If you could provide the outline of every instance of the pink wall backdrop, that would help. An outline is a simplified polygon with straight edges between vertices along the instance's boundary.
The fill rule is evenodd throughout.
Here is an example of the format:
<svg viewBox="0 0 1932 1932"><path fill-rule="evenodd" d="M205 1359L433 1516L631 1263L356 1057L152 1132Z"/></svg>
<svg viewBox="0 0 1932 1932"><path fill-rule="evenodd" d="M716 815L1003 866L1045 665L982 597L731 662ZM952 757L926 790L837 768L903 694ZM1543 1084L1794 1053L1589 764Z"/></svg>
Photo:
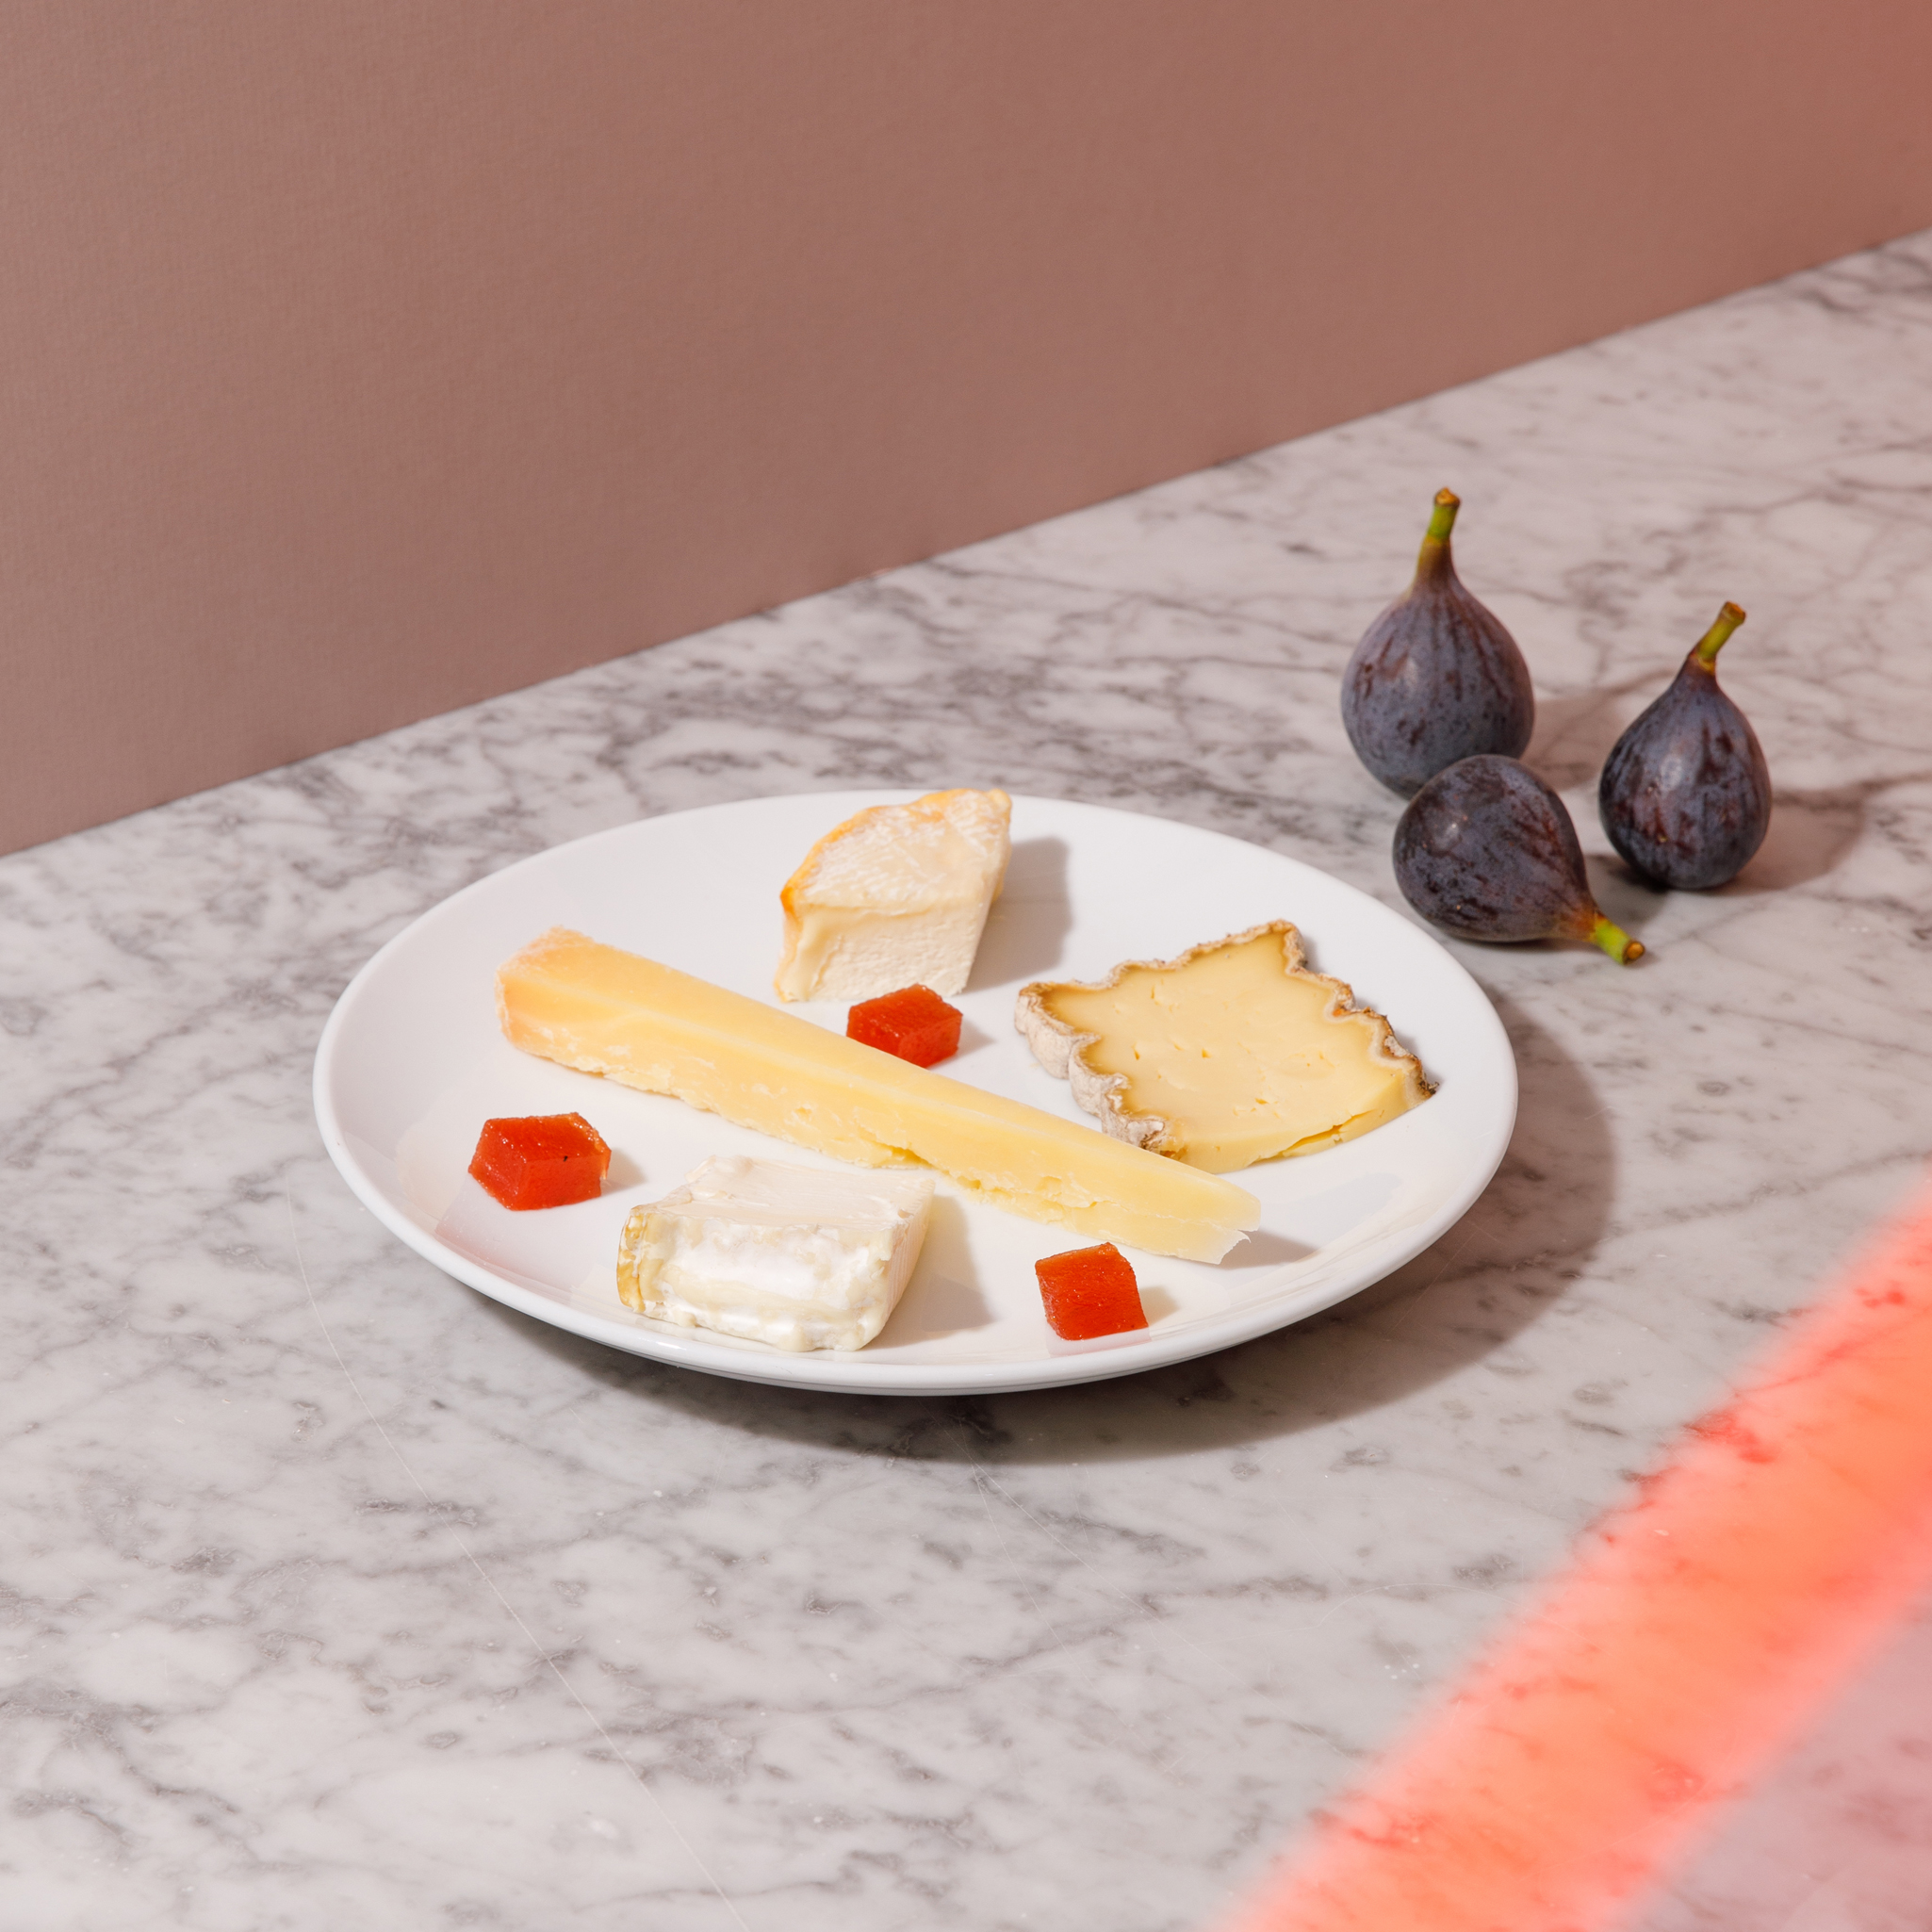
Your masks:
<svg viewBox="0 0 1932 1932"><path fill-rule="evenodd" d="M1932 10L1920 0L1467 0L1452 8L1417 0L0 0L0 847L18 846L1341 420L1932 222Z"/></svg>

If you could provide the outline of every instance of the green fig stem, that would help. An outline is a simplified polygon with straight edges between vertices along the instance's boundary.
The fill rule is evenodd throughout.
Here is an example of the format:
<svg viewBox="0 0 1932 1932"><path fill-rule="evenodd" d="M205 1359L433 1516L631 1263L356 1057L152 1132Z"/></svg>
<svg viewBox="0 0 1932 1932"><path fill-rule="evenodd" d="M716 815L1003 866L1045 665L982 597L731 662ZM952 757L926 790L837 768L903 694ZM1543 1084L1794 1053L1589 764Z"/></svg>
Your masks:
<svg viewBox="0 0 1932 1932"><path fill-rule="evenodd" d="M1417 579L1432 579L1451 566L1449 563L1450 535L1460 506L1460 499L1445 487L1436 495L1425 536L1420 547L1417 565Z"/></svg>
<svg viewBox="0 0 1932 1932"><path fill-rule="evenodd" d="M1632 964L1645 955L1645 949L1642 941L1629 936L1606 916L1597 912L1589 936L1610 958L1621 964Z"/></svg>
<svg viewBox="0 0 1932 1932"><path fill-rule="evenodd" d="M1726 601L1715 621L1695 647L1695 654L1706 668L1713 667L1719 651L1733 633L1745 620L1746 613L1733 602Z"/></svg>

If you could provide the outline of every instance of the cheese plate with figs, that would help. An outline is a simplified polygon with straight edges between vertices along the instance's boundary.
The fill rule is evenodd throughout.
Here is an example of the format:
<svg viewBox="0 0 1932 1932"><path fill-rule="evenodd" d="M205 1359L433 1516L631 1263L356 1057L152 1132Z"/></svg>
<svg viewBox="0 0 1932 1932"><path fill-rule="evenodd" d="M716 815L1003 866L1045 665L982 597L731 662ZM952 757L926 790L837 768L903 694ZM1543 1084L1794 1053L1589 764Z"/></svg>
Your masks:
<svg viewBox="0 0 1932 1932"><path fill-rule="evenodd" d="M991 903L975 948L950 927L922 955L902 920L879 942L958 1011L958 1049L930 1072L845 1036L860 942L798 891L829 836L884 809L986 794L864 792L756 799L647 819L554 848L483 879L425 914L375 955L343 993L318 1047L314 1097L325 1144L352 1188L393 1234L450 1275L535 1319L663 1362L754 1382L887 1394L995 1392L1101 1379L1189 1359L1296 1322L1378 1281L1435 1241L1477 1200L1502 1157L1515 1116L1516 1072L1506 1034L1480 987L1436 941L1407 918L1312 866L1222 835L1105 808L1021 796L1010 801L1010 851L974 848ZM733 1187L769 1222L774 1200L810 1197L817 1170L827 1200L901 1198L912 1173L924 1238L898 1239L891 1293L866 1320L775 1346L758 1323L707 1316L702 1290L653 1299L648 1256L729 1215ZM1218 1133L1171 1102L1259 1078L1174 1022L1155 1053L1105 1036L1173 1009L1177 989L1281 1032L1325 1004L1350 1058L1387 1070L1380 1100L1331 1132ZM605 1164L596 1195L532 1212L512 1212L472 1171L483 1123L581 1117ZM1097 1239L1138 1285L1139 1325L1068 1340L1044 1318L1038 1267ZM631 997L647 1002L623 1046L611 1015Z"/></svg>

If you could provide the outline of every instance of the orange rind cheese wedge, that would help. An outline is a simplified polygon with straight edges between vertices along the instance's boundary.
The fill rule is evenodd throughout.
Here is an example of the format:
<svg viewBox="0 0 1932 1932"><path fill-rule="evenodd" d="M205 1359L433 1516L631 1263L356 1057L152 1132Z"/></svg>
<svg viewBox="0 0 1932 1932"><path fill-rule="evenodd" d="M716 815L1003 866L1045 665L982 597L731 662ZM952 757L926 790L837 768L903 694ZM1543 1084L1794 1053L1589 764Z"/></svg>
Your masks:
<svg viewBox="0 0 1932 1932"><path fill-rule="evenodd" d="M918 983L945 997L964 991L989 912L1001 886L1010 851L1010 797L1001 791L961 790L934 793L910 802L872 807L845 821L818 842L780 892L785 933L775 990L787 1001L827 999L862 1002Z"/></svg>

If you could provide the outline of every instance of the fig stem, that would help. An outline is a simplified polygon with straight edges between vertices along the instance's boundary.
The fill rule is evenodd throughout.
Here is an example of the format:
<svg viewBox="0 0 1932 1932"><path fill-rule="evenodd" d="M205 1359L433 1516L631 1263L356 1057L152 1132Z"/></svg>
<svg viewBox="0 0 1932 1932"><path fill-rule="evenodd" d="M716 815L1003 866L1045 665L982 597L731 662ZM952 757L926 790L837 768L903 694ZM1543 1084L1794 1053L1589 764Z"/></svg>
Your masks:
<svg viewBox="0 0 1932 1932"><path fill-rule="evenodd" d="M1630 964L1643 957L1646 950L1641 941L1629 936L1606 916L1598 911L1589 936L1610 958L1621 964Z"/></svg>
<svg viewBox="0 0 1932 1932"><path fill-rule="evenodd" d="M1745 620L1746 613L1734 603L1726 601L1715 621L1695 648L1697 657L1707 668L1713 666L1718 653L1728 639Z"/></svg>
<svg viewBox="0 0 1932 1932"><path fill-rule="evenodd" d="M1443 545L1449 541L1460 506L1460 498L1445 487L1436 493L1424 544Z"/></svg>

